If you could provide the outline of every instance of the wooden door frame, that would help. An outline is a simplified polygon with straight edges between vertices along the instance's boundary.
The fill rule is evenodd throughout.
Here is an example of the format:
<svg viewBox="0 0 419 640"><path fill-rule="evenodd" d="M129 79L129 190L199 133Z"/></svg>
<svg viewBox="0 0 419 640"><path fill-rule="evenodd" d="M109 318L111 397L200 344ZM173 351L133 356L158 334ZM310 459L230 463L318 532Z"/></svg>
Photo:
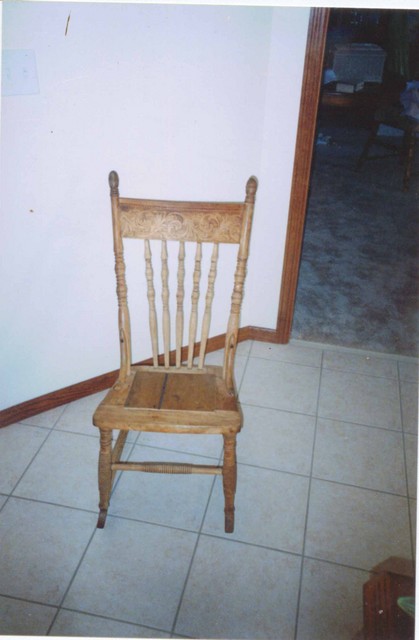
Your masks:
<svg viewBox="0 0 419 640"><path fill-rule="evenodd" d="M303 239L306 211L308 196L319 99L323 69L323 64L330 8L311 8L308 32L297 135L286 240L280 294L276 332L276 342L285 344L289 342L292 327Z"/></svg>

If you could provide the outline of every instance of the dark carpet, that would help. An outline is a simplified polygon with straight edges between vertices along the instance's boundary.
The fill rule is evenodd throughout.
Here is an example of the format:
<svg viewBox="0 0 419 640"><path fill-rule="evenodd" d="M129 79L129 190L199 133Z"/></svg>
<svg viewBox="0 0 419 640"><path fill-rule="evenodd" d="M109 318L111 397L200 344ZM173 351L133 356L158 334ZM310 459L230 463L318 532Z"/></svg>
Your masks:
<svg viewBox="0 0 419 640"><path fill-rule="evenodd" d="M356 162L369 131L351 126L331 125L320 127L315 150L293 327L292 338L408 356L418 356L418 239L419 183L418 166L419 144L417 148L409 192L402 191L403 169L397 156L368 160L361 171L354 170ZM391 141L396 143L400 140L392 136Z"/></svg>

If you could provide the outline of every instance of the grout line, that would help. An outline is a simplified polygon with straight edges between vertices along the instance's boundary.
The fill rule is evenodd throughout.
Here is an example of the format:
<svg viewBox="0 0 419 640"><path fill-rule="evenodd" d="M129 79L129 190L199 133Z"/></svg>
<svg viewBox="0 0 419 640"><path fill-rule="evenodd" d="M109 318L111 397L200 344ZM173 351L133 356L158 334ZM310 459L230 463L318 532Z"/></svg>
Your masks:
<svg viewBox="0 0 419 640"><path fill-rule="evenodd" d="M359 489L363 491L369 491L376 494L385 495L403 498L404 499L408 498L408 495L394 492L377 489L372 488L345 482L323 478L319 476L313 475L311 479L331 484L347 487L355 489Z"/></svg>
<svg viewBox="0 0 419 640"><path fill-rule="evenodd" d="M54 428L53 430L55 434L59 434L61 433L65 434L68 433L74 435L83 436L89 438L93 438L99 441L99 434L94 432L94 431L90 434L72 430L70 429L60 429ZM96 427L92 427L92 429L99 431Z"/></svg>
<svg viewBox="0 0 419 640"><path fill-rule="evenodd" d="M358 376L374 378L397 381L397 375L386 375L378 373L362 371L352 368L335 365L320 365L310 364L306 362L297 362L283 358L278 358L258 356L251 356L253 359L262 360L274 363L298 366L314 369L318 369L323 368L321 370L339 372L345 374L350 374ZM394 360L395 364L398 364L398 361Z"/></svg>
<svg viewBox="0 0 419 640"><path fill-rule="evenodd" d="M318 364L311 364L303 362L296 362L292 360L281 359L277 358L258 356L249 356L253 359L257 360L261 360L273 363L290 365L312 369L319 369L322 367Z"/></svg>
<svg viewBox="0 0 419 640"><path fill-rule="evenodd" d="M248 366L249 360L251 356L250 355L252 351L254 342L253 344L253 341L248 352L246 356L246 360L242 374L240 382L237 389L237 395L239 399L239 404L241 404L240 401L240 392L246 373Z"/></svg>
<svg viewBox="0 0 419 640"><path fill-rule="evenodd" d="M67 509L84 513L88 513L93 515L97 515L97 510L89 509L81 507L77 507L65 504L39 499L16 495L10 495L9 498L16 500L20 500L28 502L39 503L37 504L47 505L60 508Z"/></svg>
<svg viewBox="0 0 419 640"><path fill-rule="evenodd" d="M352 425L356 427L362 427L370 429L375 429L397 433L401 433L403 427L395 428L383 427L379 425L375 425L353 422L337 417L324 416L320 414L312 413L305 413L264 405L259 405L248 402L240 404L243 407L249 407L290 414L301 416L306 416L312 418L317 418L331 422L339 422L348 425ZM396 382L395 378L393 382ZM412 435L416 435L413 432Z"/></svg>
<svg viewBox="0 0 419 640"><path fill-rule="evenodd" d="M245 546L274 552L291 556L293 557L302 558L302 554L298 552L289 550L288 549L272 547L267 545L255 543L240 539L227 537L227 534L220 534L209 532L201 532L201 537L205 537L223 541L232 544L237 544Z"/></svg>
<svg viewBox="0 0 419 640"><path fill-rule="evenodd" d="M46 411L42 411L39 413L27 418L17 422L16 424L23 424L29 426L41 428L45 428L51 430L53 430L63 415L65 411L69 404L65 404L60 407L56 407L56 409L61 409L57 418L50 427L43 425L39 425L35 424L32 420L36 419L36 417L44 413L48 413L48 411L54 411L54 408Z"/></svg>
<svg viewBox="0 0 419 640"><path fill-rule="evenodd" d="M101 614L97 614L89 611L80 610L73 608L61 606L59 611L64 611L81 614L103 620L120 623L137 627L142 627L151 631L156 631L161 632L166 634L169 633L166 629L162 629L141 623L137 623L118 618L115 618Z"/></svg>
<svg viewBox="0 0 419 640"><path fill-rule="evenodd" d="M158 451L164 451L181 455L196 457L203 458L214 461L215 460L219 460L219 456L211 456L200 453L192 452L194 453L184 450L174 449L166 447L161 447L154 445L147 444L139 442L133 446L139 446L150 449L154 449ZM220 435L218 434L210 434L213 435Z"/></svg>
<svg viewBox="0 0 419 640"><path fill-rule="evenodd" d="M91 535L89 539L78 563L66 589L57 608L57 610L48 628L46 635L49 636L51 632L53 626L58 616L67 595L75 579L77 573L84 559L92 541L95 535L97 528L96 524L95 524Z"/></svg>
<svg viewBox="0 0 419 640"><path fill-rule="evenodd" d="M301 559L300 576L296 607L294 640L297 640L298 628L301 600L304 571L304 563L306 542L308 523L310 499L311 495L312 477L314 465L314 460L318 421L319 417L318 412L320 401L320 396L322 381L323 366L324 352L322 351L321 357L319 383L317 395L316 408L316 417L314 429L312 452L311 458L309 484L308 483L307 501L305 519L304 525L303 542L301 554Z"/></svg>
<svg viewBox="0 0 419 640"><path fill-rule="evenodd" d="M199 542L202 534L202 530L214 488L217 477L218 476L214 475L208 497L205 509L202 518L200 527L198 531L195 545L192 554L187 573L185 579L182 591L180 596L178 606L174 618L171 630L171 638L175 634L175 630L183 600L184 596L192 569L193 564L196 554Z"/></svg>
<svg viewBox="0 0 419 640"><path fill-rule="evenodd" d="M8 497L12 496L18 485L34 461L37 456L48 440L50 438L53 431L63 412L62 411L55 421L52 427L48 429L49 432L36 451L14 485ZM38 428L36 425L22 425L24 426Z"/></svg>
<svg viewBox="0 0 419 640"><path fill-rule="evenodd" d="M209 506L213 493L217 477L218 476L214 476L204 512L201 522L200 528L198 532L195 546L192 555L188 571L185 580L182 592L180 597L178 607L174 619L171 631L171 638L175 634L175 630L177 623L184 596L196 554L201 535L204 535L202 531ZM237 395L239 398L239 392L245 376L253 344L253 342L246 357L246 361L241 378L240 382L237 389ZM221 465L223 458L223 449L218 457L218 464Z"/></svg>
<svg viewBox="0 0 419 640"><path fill-rule="evenodd" d="M309 478L302 552L298 553L234 539L220 535L203 532L204 523L217 479L213 478L199 530L195 531L154 522L109 514L108 517L142 523L196 534L196 540L171 630L171 637L175 636L175 630L200 540L202 536L274 551L301 558L300 576L295 621L295 637L297 636L304 572L304 559L311 560L369 573L369 569L344 564L325 559L305 555L310 500L312 481L316 480L375 492L405 498L407 503L409 523L409 532L413 559L414 543L412 533L412 519L409 506L411 499L408 494L405 435L409 433L404 429L403 418L403 409L401 399L401 375L399 362L397 368L397 377L392 379L397 380L398 386L401 420L401 429L390 429L383 427L348 422L334 418L324 418L318 415L319 400L322 382L322 372L331 368L324 366L324 352L322 350L320 366L310 367L314 369L320 369L320 374L317 398L317 408L315 414L301 414L297 412L271 407L259 406L259 408L289 414L304 415L315 419L310 471L310 475L305 475L282 470L239 462L238 466L246 466L270 470L306 478ZM405 468L406 495L402 495L317 477L313 475L316 440L318 422L321 418L330 422L337 421L347 424L368 428L378 429L402 434L403 451ZM147 626L123 620L111 618L73 609L66 609L63 604L94 538L96 527L89 540L67 588L59 605L53 605L40 602L35 604L57 609L48 631L48 635L61 610L67 610L137 626ZM16 490L18 484L54 430L59 433L69 433L97 438L96 435L79 433L55 428L65 411L68 405L66 405L52 427L42 427L24 422L18 423L24 426L50 430L50 432L43 441L13 488L12 492ZM175 452L181 454L202 457L207 457L214 460L216 456L203 456L198 453L183 452L141 443L141 432L138 432L134 441L125 443L130 446L128 456L131 455L136 445ZM6 499L0 510L4 508L10 497L20 500L25 500L95 514L96 511L24 497L16 496L4 494ZM238 388L241 389L248 367L252 352L253 343L247 354L242 354L241 358L246 358L243 371ZM24 598L15 598L7 593L5 597L26 602L33 602ZM115 490L122 473L115 480L113 491ZM330 350L343 351L339 347L331 346ZM241 406L258 407L258 405L244 404ZM384 376L371 376L367 374L360 374L381 378L390 379ZM393 357L401 362L403 358ZM358 373L345 370L338 369L350 373ZM271 361L284 362L284 361L268 359ZM325 351L329 348L322 345ZM218 459L222 459L222 452ZM286 364L299 364L290 362ZM388 358L388 354L382 354Z"/></svg>
<svg viewBox="0 0 419 640"><path fill-rule="evenodd" d="M342 563L324 558L309 555L305 555L303 560L308 560L326 564L343 568L351 570L362 571L366 573L369 577L373 573L378 573L369 568L367 569L363 567Z"/></svg>
<svg viewBox="0 0 419 640"><path fill-rule="evenodd" d="M409 499L410 499L409 491L408 474L407 464L406 441L406 435L404 427L403 412L401 385L400 371L398 366L398 386L399 402L400 416L402 428L402 443L404 464L405 480L406 487L407 505L408 516L409 530L409 534L411 550L411 556L414 562L415 560L415 542L413 539L413 526Z"/></svg>
<svg viewBox="0 0 419 640"><path fill-rule="evenodd" d="M312 341L295 338L291 338L289 342L290 345L298 346L325 351L334 351L363 356L370 355L368 356L384 359L396 360L404 362L413 362L417 364L419 363L419 358L416 356L409 356L402 354L389 353L353 347L346 347L342 345L337 345Z"/></svg>
<svg viewBox="0 0 419 640"><path fill-rule="evenodd" d="M58 605L55 604L55 605L36 600L34 600L16 595L11 595L7 593L1 593L0 591L0 597L27 603L45 607L53 608L56 609ZM4 637L2 633L0 637Z"/></svg>

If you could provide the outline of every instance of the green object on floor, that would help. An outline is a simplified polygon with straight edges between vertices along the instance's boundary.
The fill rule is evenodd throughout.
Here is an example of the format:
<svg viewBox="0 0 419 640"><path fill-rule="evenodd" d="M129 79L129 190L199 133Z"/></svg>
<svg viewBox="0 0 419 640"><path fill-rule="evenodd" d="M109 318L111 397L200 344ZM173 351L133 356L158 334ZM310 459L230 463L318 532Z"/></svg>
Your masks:
<svg viewBox="0 0 419 640"><path fill-rule="evenodd" d="M398 606L405 612L413 618L415 617L415 598L413 597L400 597L397 601Z"/></svg>

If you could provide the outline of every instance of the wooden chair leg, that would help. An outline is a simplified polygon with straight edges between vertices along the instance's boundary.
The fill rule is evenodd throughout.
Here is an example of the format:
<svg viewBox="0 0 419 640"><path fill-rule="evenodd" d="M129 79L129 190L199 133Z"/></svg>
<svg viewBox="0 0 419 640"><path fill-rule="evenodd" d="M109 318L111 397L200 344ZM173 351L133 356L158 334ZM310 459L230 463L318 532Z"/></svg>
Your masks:
<svg viewBox="0 0 419 640"><path fill-rule="evenodd" d="M104 528L110 499L112 483L112 470L111 466L112 462L112 430L106 429L100 429L100 442L99 465L98 473L99 479L99 492L100 498L99 507L100 511L97 524L97 528Z"/></svg>
<svg viewBox="0 0 419 640"><path fill-rule="evenodd" d="M232 533L234 530L234 502L236 489L237 479L236 446L236 435L224 435L223 484L225 503L225 533Z"/></svg>

